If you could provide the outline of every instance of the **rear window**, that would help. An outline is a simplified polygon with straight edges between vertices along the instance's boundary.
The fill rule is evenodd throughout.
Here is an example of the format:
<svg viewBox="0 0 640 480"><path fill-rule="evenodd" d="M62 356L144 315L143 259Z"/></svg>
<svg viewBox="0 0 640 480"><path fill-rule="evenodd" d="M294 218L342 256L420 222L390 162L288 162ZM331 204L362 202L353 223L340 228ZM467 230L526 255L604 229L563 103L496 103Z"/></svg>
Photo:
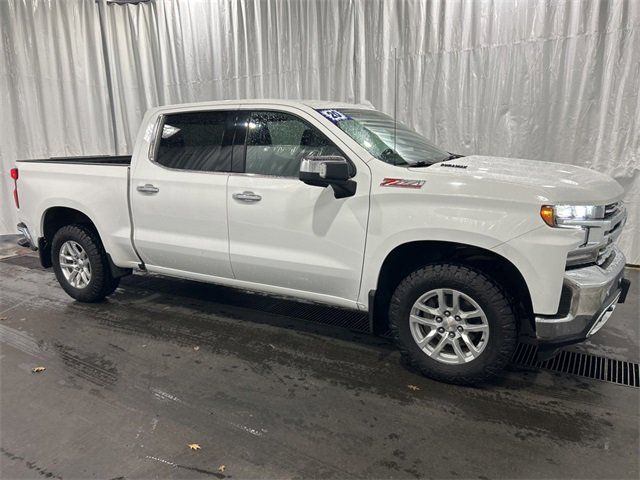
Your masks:
<svg viewBox="0 0 640 480"><path fill-rule="evenodd" d="M233 113L224 111L212 111L210 112L192 112L167 115L164 121L155 161L168 168L184 170L201 171L231 171L233 123L229 121Z"/></svg>

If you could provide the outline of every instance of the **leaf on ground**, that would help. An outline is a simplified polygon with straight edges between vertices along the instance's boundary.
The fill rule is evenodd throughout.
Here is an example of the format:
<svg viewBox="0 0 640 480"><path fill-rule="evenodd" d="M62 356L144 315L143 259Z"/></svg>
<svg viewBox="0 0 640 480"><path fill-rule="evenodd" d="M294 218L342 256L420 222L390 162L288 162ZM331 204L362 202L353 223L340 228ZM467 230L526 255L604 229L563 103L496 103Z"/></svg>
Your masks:
<svg viewBox="0 0 640 480"><path fill-rule="evenodd" d="M197 351L201 348L199 346L195 346L192 348L196 351Z"/></svg>
<svg viewBox="0 0 640 480"><path fill-rule="evenodd" d="M201 449L201 447L200 445L196 443L191 443L193 444L188 444L188 447L192 450L197 450Z"/></svg>
<svg viewBox="0 0 640 480"><path fill-rule="evenodd" d="M7 319L7 317L0 317L0 321L3 321Z"/></svg>
<svg viewBox="0 0 640 480"><path fill-rule="evenodd" d="M218 471L222 473L226 470L226 466L223 464L218 467Z"/></svg>
<svg viewBox="0 0 640 480"><path fill-rule="evenodd" d="M409 384L410 385L407 385L409 389L414 391L418 391L420 390L420 386L419 388L418 386Z"/></svg>
<svg viewBox="0 0 640 480"><path fill-rule="evenodd" d="M46 367L40 366L39 366L32 369L32 373L38 373L42 372L46 370Z"/></svg>

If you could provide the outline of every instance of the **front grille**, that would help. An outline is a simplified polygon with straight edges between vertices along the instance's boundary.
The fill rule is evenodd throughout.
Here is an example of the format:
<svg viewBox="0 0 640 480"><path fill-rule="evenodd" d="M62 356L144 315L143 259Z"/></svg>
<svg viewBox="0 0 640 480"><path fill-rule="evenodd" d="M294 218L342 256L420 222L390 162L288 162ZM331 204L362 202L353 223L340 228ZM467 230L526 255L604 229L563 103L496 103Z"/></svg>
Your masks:
<svg viewBox="0 0 640 480"><path fill-rule="evenodd" d="M640 365L635 362L624 361L587 353L563 350L553 358L543 361L537 361L537 345L519 343L512 358L512 364L520 366L549 370L560 373L565 373L588 378L636 388L640 388Z"/></svg>
<svg viewBox="0 0 640 480"><path fill-rule="evenodd" d="M607 247L601 250L595 263L603 269L606 269L613 261L615 257L613 247L613 243L610 243Z"/></svg>
<svg viewBox="0 0 640 480"><path fill-rule="evenodd" d="M620 202L616 202L609 204L605 205L605 216L604 214L605 219L613 216L619 211L620 207Z"/></svg>
<svg viewBox="0 0 640 480"><path fill-rule="evenodd" d="M567 268L580 268L596 264L602 268L606 268L615 258L614 244L621 234L627 215L623 202L615 202L605 206L605 210L604 219L597 221L591 221L587 228L587 236L586 243L582 246L570 252L567 259Z"/></svg>

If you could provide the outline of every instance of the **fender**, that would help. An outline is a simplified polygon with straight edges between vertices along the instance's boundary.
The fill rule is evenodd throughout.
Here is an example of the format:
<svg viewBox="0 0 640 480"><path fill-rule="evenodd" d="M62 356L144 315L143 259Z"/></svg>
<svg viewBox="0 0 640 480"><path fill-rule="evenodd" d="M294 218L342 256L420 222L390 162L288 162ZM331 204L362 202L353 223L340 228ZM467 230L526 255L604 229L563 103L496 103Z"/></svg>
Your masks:
<svg viewBox="0 0 640 480"><path fill-rule="evenodd" d="M530 292L534 314L551 315L557 314L564 280L568 252L574 249L584 241L584 233L580 230L554 229L542 226L494 247L493 251L508 260L519 270L526 282Z"/></svg>
<svg viewBox="0 0 640 480"><path fill-rule="evenodd" d="M454 229L421 227L409 230L404 230L387 237L372 250L368 241L365 257L361 287L359 293L359 302L363 307L368 304L368 292L375 290L378 283L380 271L385 260L392 251L402 245L414 242L434 241L455 242L459 238L458 243L490 250L504 242L500 240L485 234Z"/></svg>
<svg viewBox="0 0 640 480"><path fill-rule="evenodd" d="M123 229L119 226L119 230L113 231L105 225L103 220L96 220L103 218L92 210L87 205L83 205L73 199L58 197L52 197L47 199L37 206L37 211L42 212L37 226L38 231L33 234L39 239L44 237L44 223L48 212L54 208L68 208L76 211L86 216L91 222L95 228L109 257L110 261L115 269L120 267L129 268L135 266L135 262L127 261L135 258L130 244L116 241L122 236L128 243L129 240L129 231L119 231ZM128 221L122 224L128 228ZM42 243L42 247L46 247L46 243ZM107 232L111 232L110 236Z"/></svg>

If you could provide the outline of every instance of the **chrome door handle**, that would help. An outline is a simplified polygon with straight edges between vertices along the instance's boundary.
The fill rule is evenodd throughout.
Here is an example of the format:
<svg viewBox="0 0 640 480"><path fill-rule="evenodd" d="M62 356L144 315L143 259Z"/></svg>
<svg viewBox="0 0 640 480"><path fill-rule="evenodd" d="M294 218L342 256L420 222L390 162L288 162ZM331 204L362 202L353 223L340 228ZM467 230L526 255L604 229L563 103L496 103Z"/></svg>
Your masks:
<svg viewBox="0 0 640 480"><path fill-rule="evenodd" d="M144 184L146 185L141 185L137 186L137 191L142 192L140 193L154 194L159 192L159 188L151 184Z"/></svg>
<svg viewBox="0 0 640 480"><path fill-rule="evenodd" d="M261 195L255 193L250 191L245 191L241 193L235 193L231 196L235 199L240 201L247 202L251 203L260 201L262 199Z"/></svg>

